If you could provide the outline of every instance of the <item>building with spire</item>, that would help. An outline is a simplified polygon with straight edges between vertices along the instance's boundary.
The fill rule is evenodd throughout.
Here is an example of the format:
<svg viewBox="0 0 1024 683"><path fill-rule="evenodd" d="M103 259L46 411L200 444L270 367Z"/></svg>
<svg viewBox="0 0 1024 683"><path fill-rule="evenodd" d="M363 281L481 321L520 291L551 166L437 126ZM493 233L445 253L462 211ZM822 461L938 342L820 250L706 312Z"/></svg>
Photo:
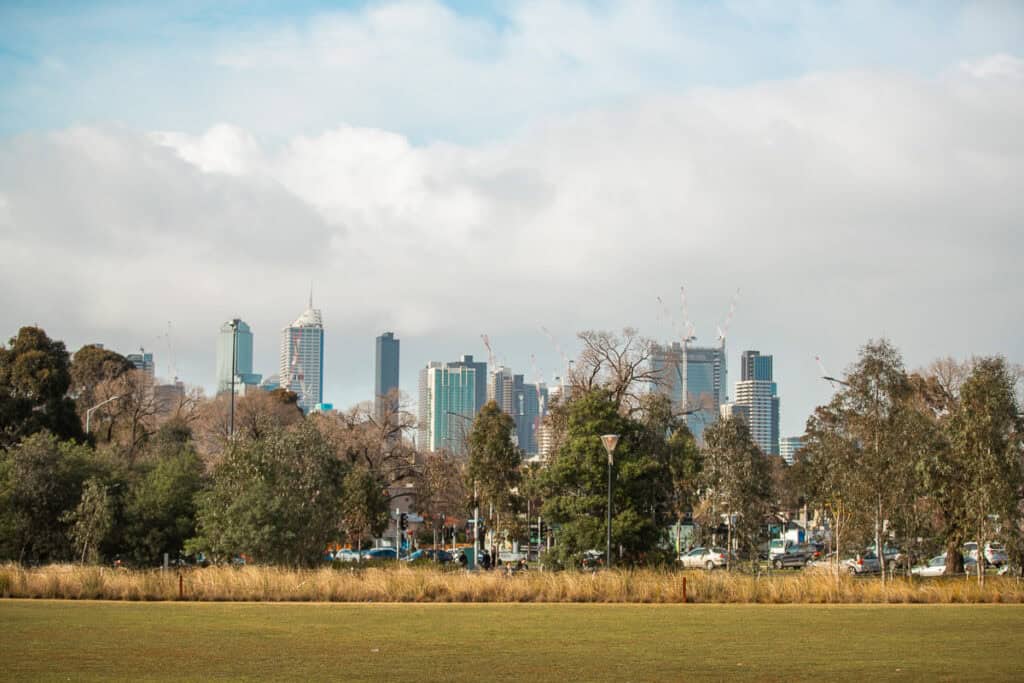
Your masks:
<svg viewBox="0 0 1024 683"><path fill-rule="evenodd" d="M307 309L290 325L282 329L279 372L280 386L293 392L298 396L298 404L304 413L308 413L323 402L323 388L324 330L321 311L313 307L312 292Z"/></svg>

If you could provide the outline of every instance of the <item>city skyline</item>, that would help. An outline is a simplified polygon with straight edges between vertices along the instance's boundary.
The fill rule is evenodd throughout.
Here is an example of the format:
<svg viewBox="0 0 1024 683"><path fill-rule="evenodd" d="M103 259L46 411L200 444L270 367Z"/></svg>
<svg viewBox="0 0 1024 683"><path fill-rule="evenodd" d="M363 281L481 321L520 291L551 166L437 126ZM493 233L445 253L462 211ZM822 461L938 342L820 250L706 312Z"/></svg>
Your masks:
<svg viewBox="0 0 1024 683"><path fill-rule="evenodd" d="M487 357L478 336L489 334L501 365L530 369L532 355L546 379L565 373L561 354L576 356L576 332L632 326L664 345L684 339L679 287L685 285L697 346L714 347L737 287L742 291L726 343L735 379L736 349L770 348L786 387L781 433L799 434L808 413L833 395L814 358L839 375L869 338L889 337L913 370L941 357L1000 353L1024 363L1024 285L1017 274L1024 203L1016 189L1024 167L1024 4L958 2L878 8L851 0L801 3L799 12L754 2L712 4L555 2L474 4L403 0L229 10L205 0L177 8L96 1L68 5L5 3L0 12L0 230L0 317L12 326L37 323L75 348L97 340L122 351L144 346L157 360L155 371L215 390L214 336L222 322L239 314L255 331L254 372L278 374L277 332L300 308L306 283L316 280L319 306L330 313L323 395L340 407L372 398L373 337L393 329L406 341L399 384L413 394L419 366L462 352Z"/></svg>

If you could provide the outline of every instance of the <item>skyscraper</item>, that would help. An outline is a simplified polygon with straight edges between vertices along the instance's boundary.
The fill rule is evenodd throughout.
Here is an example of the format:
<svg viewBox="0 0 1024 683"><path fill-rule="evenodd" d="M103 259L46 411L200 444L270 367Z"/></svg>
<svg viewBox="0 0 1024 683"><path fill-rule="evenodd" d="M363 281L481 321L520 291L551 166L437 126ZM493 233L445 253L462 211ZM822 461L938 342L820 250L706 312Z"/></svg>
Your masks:
<svg viewBox="0 0 1024 683"><path fill-rule="evenodd" d="M399 364L400 340L396 339L392 332L385 332L376 338L375 357L375 415L378 421L382 421L387 413L391 415L396 419L399 406L398 392L399 388Z"/></svg>
<svg viewBox="0 0 1024 683"><path fill-rule="evenodd" d="M688 426L699 443L703 443L703 430L718 419L721 405L727 398L726 386L727 368L724 346L712 347L686 347L685 352L681 343L675 342L669 346L655 345L651 355L652 370L661 377L655 389L669 396L674 409L692 411L686 417Z"/></svg>
<svg viewBox="0 0 1024 683"><path fill-rule="evenodd" d="M324 332L321 311L313 308L311 295L309 306L291 325L282 329L280 363L280 386L298 394L298 404L304 413L308 413L314 407L323 402L322 390L323 386L323 348Z"/></svg>
<svg viewBox="0 0 1024 683"><path fill-rule="evenodd" d="M257 386L262 379L261 375L253 373L253 336L249 325L238 319L237 332L233 328L233 321L226 321L220 328L217 343L216 374L217 384L217 394L231 390L233 345L237 344L235 350L235 379L236 391L244 394L245 389L240 389L239 385Z"/></svg>
<svg viewBox="0 0 1024 683"><path fill-rule="evenodd" d="M762 355L756 350L743 351L741 362L743 379L736 383L735 404L746 406L749 413L749 426L754 440L765 455L779 455L779 398L777 394L777 384L773 381L772 356Z"/></svg>
<svg viewBox="0 0 1024 683"><path fill-rule="evenodd" d="M419 385L419 418L417 446L422 449L433 451L445 449L458 455L465 455L466 439L472 427L473 420L478 411L476 405L480 402L477 397L479 365L483 365L486 372L486 364L473 363L471 356L463 356L463 360L450 363L433 361L420 371Z"/></svg>

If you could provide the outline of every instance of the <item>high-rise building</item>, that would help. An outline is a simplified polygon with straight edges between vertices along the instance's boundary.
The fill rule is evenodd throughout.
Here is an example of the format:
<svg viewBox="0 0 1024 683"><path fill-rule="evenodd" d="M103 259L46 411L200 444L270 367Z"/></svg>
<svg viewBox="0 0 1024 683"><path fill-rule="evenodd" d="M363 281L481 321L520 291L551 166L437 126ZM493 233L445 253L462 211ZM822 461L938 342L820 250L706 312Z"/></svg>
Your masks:
<svg viewBox="0 0 1024 683"><path fill-rule="evenodd" d="M281 386L298 395L298 404L303 413L309 413L314 407L323 402L323 351L324 331L320 309L314 309L311 295L308 308L289 326L282 329L280 363L279 373Z"/></svg>
<svg viewBox="0 0 1024 683"><path fill-rule="evenodd" d="M755 380L772 381L773 377L773 357L770 355L761 355L759 351L755 350L746 350L741 355L741 381Z"/></svg>
<svg viewBox="0 0 1024 683"><path fill-rule="evenodd" d="M661 378L654 389L668 395L675 410L689 410L686 420L689 428L699 443L703 443L703 430L717 420L720 413L720 407L726 400L727 367L724 346L712 347L685 347L677 341L668 346L656 345L652 348L651 360L652 370Z"/></svg>
<svg viewBox="0 0 1024 683"><path fill-rule="evenodd" d="M539 453L538 431L542 417L546 414L548 395L548 390L544 383L526 383L522 374L514 374L508 367L501 367L492 372L489 379L487 398L496 402L500 410L513 418L516 428L515 434L516 442L526 455L535 455Z"/></svg>
<svg viewBox="0 0 1024 683"><path fill-rule="evenodd" d="M753 439L765 455L779 455L779 398L777 394L777 384L773 381L772 366L772 355L762 355L757 351L745 351L742 355L742 380L736 383L735 400L737 404L746 406L749 412L749 425Z"/></svg>
<svg viewBox="0 0 1024 683"><path fill-rule="evenodd" d="M553 426L548 419L551 407L559 403L569 395L569 386L563 383L562 379L556 376L551 387L545 387L544 404L536 433L537 445L537 453L542 461L549 459L554 452L556 446L554 438L555 431Z"/></svg>
<svg viewBox="0 0 1024 683"><path fill-rule="evenodd" d="M796 453L803 447L803 441L802 437L782 437L779 441L779 454L788 465L793 465Z"/></svg>
<svg viewBox="0 0 1024 683"><path fill-rule="evenodd" d="M511 413L516 426L516 438L519 448L527 455L536 455L539 451L537 433L542 419L546 411L547 395L547 387L542 383L525 383L522 375L515 375L513 390L513 409Z"/></svg>
<svg viewBox="0 0 1024 683"><path fill-rule="evenodd" d="M419 422L417 436L417 446L421 449L436 451L444 449L458 455L465 455L466 440L471 429L473 420L478 411L477 404L481 402L477 399L479 365L483 365L486 372L486 364L473 363L472 356L463 356L463 360L450 363L432 362L420 371L419 386Z"/></svg>
<svg viewBox="0 0 1024 683"><path fill-rule="evenodd" d="M375 415L378 421L382 421L385 415L392 415L396 420L399 407L399 368L400 340L396 339L392 332L385 332L376 338L375 353Z"/></svg>
<svg viewBox="0 0 1024 683"><path fill-rule="evenodd" d="M155 367L152 353L145 352L144 348L140 348L139 353L126 354L125 359L132 364L135 369L143 372L148 375L150 379L153 379L155 374Z"/></svg>
<svg viewBox="0 0 1024 683"><path fill-rule="evenodd" d="M459 361L452 362L447 364L450 367L454 368L461 367L475 369L475 385L474 390L475 402L473 408L473 418L488 400L488 381L487 377L488 369L486 362L479 362L475 361L473 355L463 355Z"/></svg>
<svg viewBox="0 0 1024 683"><path fill-rule="evenodd" d="M253 336L250 326L240 319L235 319L221 324L218 337L216 366L217 378L217 393L230 391L232 382L232 359L234 350L234 363L235 391L244 395L245 385L258 386L262 378L260 374L253 374Z"/></svg>

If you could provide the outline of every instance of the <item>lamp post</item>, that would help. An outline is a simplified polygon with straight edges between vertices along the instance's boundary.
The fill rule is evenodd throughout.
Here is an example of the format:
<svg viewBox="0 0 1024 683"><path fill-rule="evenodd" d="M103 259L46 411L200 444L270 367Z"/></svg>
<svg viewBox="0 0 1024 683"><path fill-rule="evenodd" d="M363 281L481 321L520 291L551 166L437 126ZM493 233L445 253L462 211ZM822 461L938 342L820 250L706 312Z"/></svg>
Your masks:
<svg viewBox="0 0 1024 683"><path fill-rule="evenodd" d="M90 432L91 414L96 410L104 405L120 398L121 396L115 395L90 408L86 412L86 423L85 430L87 434Z"/></svg>
<svg viewBox="0 0 1024 683"><path fill-rule="evenodd" d="M234 431L235 399L235 382L237 371L237 333L240 319L236 318L229 323L232 330L232 362L230 392L231 390L230 405L229 432L229 438L233 439Z"/></svg>
<svg viewBox="0 0 1024 683"><path fill-rule="evenodd" d="M612 476L613 454L620 437L616 434L601 435L601 440L607 452L608 458L608 494L607 507L606 530L606 567L611 568L611 517L612 495Z"/></svg>

